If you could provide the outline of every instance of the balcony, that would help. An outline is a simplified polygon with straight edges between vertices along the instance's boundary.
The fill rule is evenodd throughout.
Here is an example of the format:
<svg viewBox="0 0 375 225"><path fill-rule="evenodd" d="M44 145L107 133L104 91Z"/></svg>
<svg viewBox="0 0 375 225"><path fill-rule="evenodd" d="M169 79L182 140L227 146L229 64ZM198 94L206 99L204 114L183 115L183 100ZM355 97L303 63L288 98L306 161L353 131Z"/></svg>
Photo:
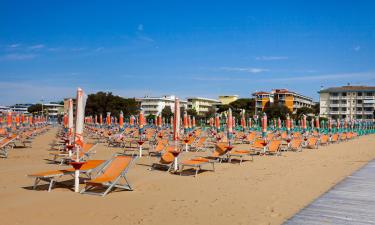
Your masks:
<svg viewBox="0 0 375 225"><path fill-rule="evenodd" d="M375 96L364 96L363 100L364 99L369 100L375 99Z"/></svg>
<svg viewBox="0 0 375 225"><path fill-rule="evenodd" d="M329 99L332 100L339 100L341 98L338 96L330 96Z"/></svg>
<svg viewBox="0 0 375 225"><path fill-rule="evenodd" d="M338 111L330 111L329 114L337 115L341 112Z"/></svg>
<svg viewBox="0 0 375 225"><path fill-rule="evenodd" d="M328 106L333 107L339 107L341 105L337 104L331 104Z"/></svg>
<svg viewBox="0 0 375 225"><path fill-rule="evenodd" d="M373 111L363 111L363 114L368 115L372 115L373 113Z"/></svg>

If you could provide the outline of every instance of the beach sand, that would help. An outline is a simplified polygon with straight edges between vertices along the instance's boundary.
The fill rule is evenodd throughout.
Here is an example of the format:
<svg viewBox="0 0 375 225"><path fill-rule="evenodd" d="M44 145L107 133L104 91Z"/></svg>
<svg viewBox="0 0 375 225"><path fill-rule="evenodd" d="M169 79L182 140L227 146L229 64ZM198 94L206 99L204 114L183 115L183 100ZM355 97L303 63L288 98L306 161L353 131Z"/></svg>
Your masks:
<svg viewBox="0 0 375 225"><path fill-rule="evenodd" d="M59 168L45 160L49 158L48 144L54 139L56 129L35 138L32 148L11 150L8 159L0 159L0 225L25 224L31 225L52 224L89 224L93 225L132 224L280 224L344 178L375 158L375 134L346 142L313 149L308 149L301 152L288 152L278 156L256 156L254 162L247 161L240 165L236 162L217 164L215 172L207 171L200 173L197 177L172 175L162 171L148 171L149 165L158 160L154 157L141 157L130 171L128 177L135 191L115 191L104 197L76 194L71 188L61 185L56 185L52 192L48 193L45 185L37 190L32 190L33 179L26 177L30 173ZM117 148L109 148L104 144L100 144L93 159L108 159L114 152L122 152ZM201 153L189 153L183 155L184 159ZM68 176L66 184L72 184L72 180Z"/></svg>

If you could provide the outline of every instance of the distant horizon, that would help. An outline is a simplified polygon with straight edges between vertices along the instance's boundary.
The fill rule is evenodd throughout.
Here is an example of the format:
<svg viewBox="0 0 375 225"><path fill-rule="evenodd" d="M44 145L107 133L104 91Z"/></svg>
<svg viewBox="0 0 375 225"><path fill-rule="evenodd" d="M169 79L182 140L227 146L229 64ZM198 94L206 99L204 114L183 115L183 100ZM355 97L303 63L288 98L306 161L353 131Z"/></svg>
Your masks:
<svg viewBox="0 0 375 225"><path fill-rule="evenodd" d="M142 0L135 2L119 1L94 2L90 1L65 1L61 3L53 3L47 0L27 1L12 0L3 2L0 17L0 105L9 105L25 102L55 101L68 96L75 96L76 88L81 86L86 93L103 91L126 97L174 95L183 98L194 96L216 98L220 95L238 95L242 98L249 98L254 91L269 91L275 88L285 88L317 100L320 88L343 86L347 84L375 86L375 26L374 1L366 0L360 2L319 0L311 2L291 1L222 1L213 3L193 0L183 4L178 1L151 2Z"/></svg>

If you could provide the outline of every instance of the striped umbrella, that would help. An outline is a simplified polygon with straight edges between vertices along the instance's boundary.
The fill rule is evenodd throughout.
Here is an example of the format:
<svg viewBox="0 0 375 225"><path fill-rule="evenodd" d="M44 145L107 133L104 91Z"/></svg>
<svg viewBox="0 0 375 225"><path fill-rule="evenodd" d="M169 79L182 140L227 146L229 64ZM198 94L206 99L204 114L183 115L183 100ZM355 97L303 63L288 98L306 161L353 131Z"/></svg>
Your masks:
<svg viewBox="0 0 375 225"><path fill-rule="evenodd" d="M291 128L291 122L289 114L287 114L286 121L286 126L287 132L289 135Z"/></svg>
<svg viewBox="0 0 375 225"><path fill-rule="evenodd" d="M320 123L319 116L316 116L316 127L318 130L319 132L320 128Z"/></svg>
<svg viewBox="0 0 375 225"><path fill-rule="evenodd" d="M281 130L282 126L280 116L278 119L278 129Z"/></svg>
<svg viewBox="0 0 375 225"><path fill-rule="evenodd" d="M230 107L228 110L228 125L227 123L228 129L228 135L229 145L231 145L231 141L233 130L233 122L232 111Z"/></svg>
<svg viewBox="0 0 375 225"><path fill-rule="evenodd" d="M70 99L68 101L68 132L69 142L73 141L71 140L73 132L73 128L74 124L73 119L73 101L74 100Z"/></svg>
<svg viewBox="0 0 375 225"><path fill-rule="evenodd" d="M219 114L216 114L215 122L215 126L217 130L220 130L220 119Z"/></svg>
<svg viewBox="0 0 375 225"><path fill-rule="evenodd" d="M305 132L307 128L307 116L305 115L303 115L302 123L302 127Z"/></svg>
<svg viewBox="0 0 375 225"><path fill-rule="evenodd" d="M29 119L29 123L31 127L33 124L33 116L30 116Z"/></svg>
<svg viewBox="0 0 375 225"><path fill-rule="evenodd" d="M194 115L192 118L192 127L195 128L196 126L196 120Z"/></svg>
<svg viewBox="0 0 375 225"><path fill-rule="evenodd" d="M7 127L10 128L12 127L12 112L9 110L7 114Z"/></svg>
<svg viewBox="0 0 375 225"><path fill-rule="evenodd" d="M188 117L188 127L190 131L192 127L192 120L190 114Z"/></svg>
<svg viewBox="0 0 375 225"><path fill-rule="evenodd" d="M340 119L337 119L337 129L340 129L341 125L340 123Z"/></svg>
<svg viewBox="0 0 375 225"><path fill-rule="evenodd" d="M183 119L184 132L187 133L188 127L188 117L186 109L184 112Z"/></svg>
<svg viewBox="0 0 375 225"><path fill-rule="evenodd" d="M176 98L175 101L174 115L173 122L174 120L173 127L173 139L174 141L178 141L180 138L180 132L179 134L180 128L180 103L178 98Z"/></svg>
<svg viewBox="0 0 375 225"><path fill-rule="evenodd" d="M248 127L251 128L252 128L252 119L250 117L248 120Z"/></svg>
<svg viewBox="0 0 375 225"><path fill-rule="evenodd" d="M262 119L261 118L262 128L262 137L265 138L266 138L267 128L267 117L266 113L264 113Z"/></svg>
<svg viewBox="0 0 375 225"><path fill-rule="evenodd" d="M67 129L68 127L68 117L66 113L64 113L63 121L64 127L65 128Z"/></svg>
<svg viewBox="0 0 375 225"><path fill-rule="evenodd" d="M20 117L18 113L17 113L15 118L16 126L19 127L20 123Z"/></svg>
<svg viewBox="0 0 375 225"><path fill-rule="evenodd" d="M139 123L139 134L141 137L142 131L143 133L144 121L144 113L142 108L141 107L139 114L138 125Z"/></svg>
<svg viewBox="0 0 375 225"><path fill-rule="evenodd" d="M79 154L80 150L83 146L84 141L83 139L84 119L85 112L86 98L82 89L78 87L77 91L76 102L76 118L75 131L75 135L76 155L76 162L79 162L80 160ZM75 192L79 192L79 170L75 170Z"/></svg>
<svg viewBox="0 0 375 225"><path fill-rule="evenodd" d="M111 124L111 112L107 112L107 115L106 120L107 126L110 126Z"/></svg>
<svg viewBox="0 0 375 225"><path fill-rule="evenodd" d="M211 128L214 126L214 118L210 117L209 120L209 124Z"/></svg>
<svg viewBox="0 0 375 225"><path fill-rule="evenodd" d="M120 111L119 121L119 125L120 129L123 129L124 123L124 118L123 113L124 112Z"/></svg>

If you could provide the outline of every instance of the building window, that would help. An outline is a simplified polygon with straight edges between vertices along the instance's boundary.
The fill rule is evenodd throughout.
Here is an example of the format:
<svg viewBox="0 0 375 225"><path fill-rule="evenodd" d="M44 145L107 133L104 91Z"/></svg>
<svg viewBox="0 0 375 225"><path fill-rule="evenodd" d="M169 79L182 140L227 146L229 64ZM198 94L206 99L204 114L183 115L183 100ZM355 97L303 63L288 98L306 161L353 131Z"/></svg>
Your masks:
<svg viewBox="0 0 375 225"><path fill-rule="evenodd" d="M346 97L344 96L347 96L347 94L348 93L344 92L343 91L342 96Z"/></svg>
<svg viewBox="0 0 375 225"><path fill-rule="evenodd" d="M362 92L357 92L357 96L362 96Z"/></svg>
<svg viewBox="0 0 375 225"><path fill-rule="evenodd" d="M363 101L361 100L357 100L357 104L362 104Z"/></svg>

